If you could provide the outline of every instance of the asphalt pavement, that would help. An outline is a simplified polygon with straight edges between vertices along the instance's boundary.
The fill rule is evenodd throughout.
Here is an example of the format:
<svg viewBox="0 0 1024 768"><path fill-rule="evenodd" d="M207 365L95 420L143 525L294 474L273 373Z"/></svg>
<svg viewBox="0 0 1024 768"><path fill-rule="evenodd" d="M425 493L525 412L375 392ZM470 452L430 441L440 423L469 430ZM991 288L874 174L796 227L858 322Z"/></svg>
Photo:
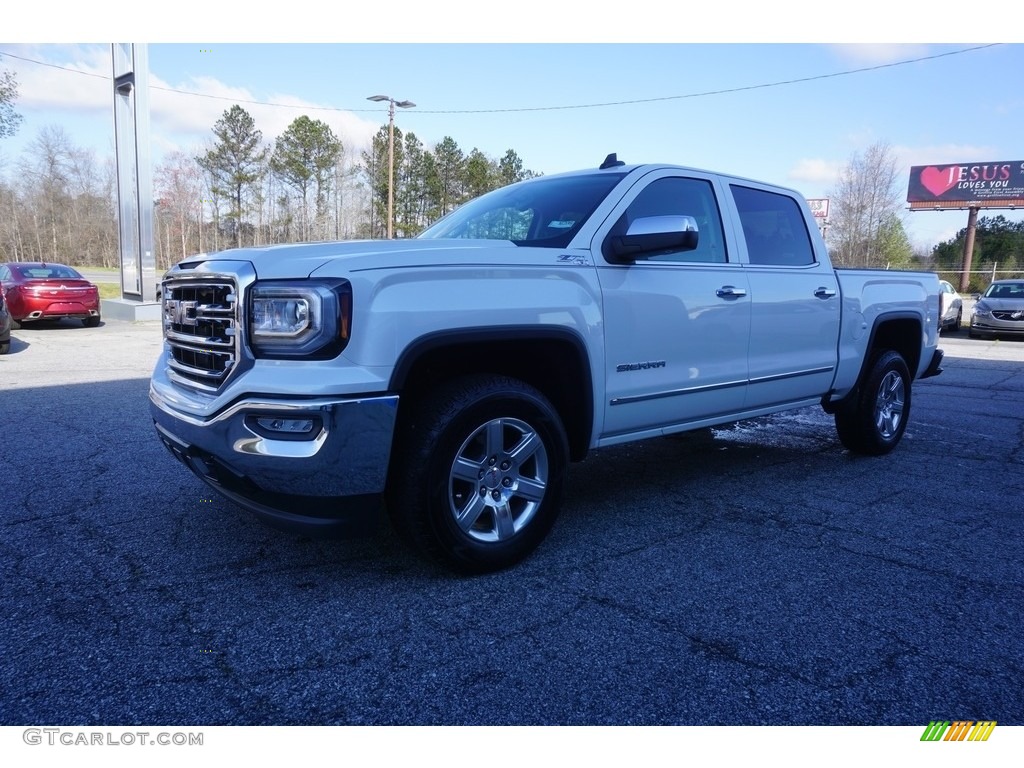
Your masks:
<svg viewBox="0 0 1024 768"><path fill-rule="evenodd" d="M147 406L148 376L160 348L159 325L107 322L92 330L72 322L15 331L11 354L0 358L0 601L4 616L0 658L0 725L518 724L927 725L930 720L996 720L1001 725L1024 725L1024 578L1024 342L968 340L965 333L944 337L945 373L915 385L909 430L897 450L881 459L852 456L840 446L830 419L819 408L790 412L687 438L667 438L597 451L572 469L564 510L551 535L529 560L505 572L474 578L454 577L407 551L386 526L376 538L321 542L272 530L210 491L170 457L155 436Z"/></svg>

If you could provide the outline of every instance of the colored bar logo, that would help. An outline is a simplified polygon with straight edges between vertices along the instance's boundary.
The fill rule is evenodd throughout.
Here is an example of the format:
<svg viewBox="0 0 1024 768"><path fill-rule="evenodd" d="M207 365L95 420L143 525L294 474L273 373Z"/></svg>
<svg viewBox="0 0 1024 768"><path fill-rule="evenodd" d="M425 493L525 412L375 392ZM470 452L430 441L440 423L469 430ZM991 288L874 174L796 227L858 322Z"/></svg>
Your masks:
<svg viewBox="0 0 1024 768"><path fill-rule="evenodd" d="M931 721L921 737L920 741L987 741L998 722L994 721L953 721Z"/></svg>

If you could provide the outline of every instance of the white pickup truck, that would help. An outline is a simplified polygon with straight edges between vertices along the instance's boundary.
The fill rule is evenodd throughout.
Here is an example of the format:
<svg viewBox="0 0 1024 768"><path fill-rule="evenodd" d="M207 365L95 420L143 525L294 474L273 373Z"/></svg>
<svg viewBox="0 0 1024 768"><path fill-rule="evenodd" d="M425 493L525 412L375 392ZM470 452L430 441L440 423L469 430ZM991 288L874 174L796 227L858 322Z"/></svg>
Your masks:
<svg viewBox="0 0 1024 768"><path fill-rule="evenodd" d="M751 180L671 165L624 165L611 154L599 168L537 178L493 191L457 209L414 239L317 243L248 248L192 257L167 272L162 287L165 346L151 379L151 409L157 431L166 446L205 482L274 526L311 534L365 532L386 507L398 532L447 566L467 573L500 569L521 560L541 542L555 520L570 462L584 459L589 449L717 425L818 403L834 416L840 442L852 451L880 456L898 445L910 414L912 380L939 374L939 280L931 273L833 269L807 203L794 191Z"/></svg>

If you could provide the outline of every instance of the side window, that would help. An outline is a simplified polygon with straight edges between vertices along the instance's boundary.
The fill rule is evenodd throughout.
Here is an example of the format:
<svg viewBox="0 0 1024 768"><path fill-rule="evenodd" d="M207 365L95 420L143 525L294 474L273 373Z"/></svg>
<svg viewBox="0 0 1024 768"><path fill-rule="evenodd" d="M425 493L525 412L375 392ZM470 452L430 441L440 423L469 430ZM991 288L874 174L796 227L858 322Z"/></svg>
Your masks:
<svg viewBox="0 0 1024 768"><path fill-rule="evenodd" d="M731 189L739 214L751 264L760 265L804 266L814 264L815 258L802 212L797 201L786 195L733 185Z"/></svg>
<svg viewBox="0 0 1024 768"><path fill-rule="evenodd" d="M650 255L646 260L655 261L719 263L727 262L725 243L720 214L711 184L706 180L676 177L667 177L653 181L639 193L613 228L611 234L624 234L631 222L639 218L674 215L686 215L695 218L698 228L698 244L696 249L684 251L667 251Z"/></svg>

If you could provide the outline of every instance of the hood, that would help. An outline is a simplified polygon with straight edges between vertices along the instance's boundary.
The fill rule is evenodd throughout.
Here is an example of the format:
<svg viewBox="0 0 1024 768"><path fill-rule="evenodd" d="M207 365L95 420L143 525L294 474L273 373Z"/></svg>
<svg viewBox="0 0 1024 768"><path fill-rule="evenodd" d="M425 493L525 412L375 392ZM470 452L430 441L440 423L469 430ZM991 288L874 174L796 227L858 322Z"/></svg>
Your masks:
<svg viewBox="0 0 1024 768"><path fill-rule="evenodd" d="M986 308L991 311L1005 311L1024 310L1024 299L983 297L978 300L978 305Z"/></svg>
<svg viewBox="0 0 1024 768"><path fill-rule="evenodd" d="M366 240L289 244L234 249L189 257L180 263L187 266L209 261L244 261L252 264L259 279L287 279L308 277L327 265L332 267L319 273L323 276L363 270L437 264L465 264L521 261L514 255L522 250L509 241L456 239L449 240L406 239L402 240ZM543 249L549 252L552 262L560 252L556 249ZM506 250L508 256L494 256Z"/></svg>

